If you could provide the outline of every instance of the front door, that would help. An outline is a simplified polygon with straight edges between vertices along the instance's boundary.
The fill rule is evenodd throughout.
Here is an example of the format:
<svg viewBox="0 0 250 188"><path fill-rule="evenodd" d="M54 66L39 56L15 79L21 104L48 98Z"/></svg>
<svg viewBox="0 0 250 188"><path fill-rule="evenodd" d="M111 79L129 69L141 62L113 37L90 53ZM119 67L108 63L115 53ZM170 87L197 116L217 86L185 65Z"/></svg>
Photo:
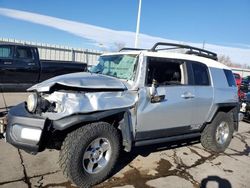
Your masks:
<svg viewBox="0 0 250 188"><path fill-rule="evenodd" d="M186 133L190 132L193 128L191 125L193 116L194 104L194 87L188 84L188 77L186 65L184 61L160 58L155 58L151 57L153 58L148 58L147 65L147 75L145 87L139 91L139 97L140 97L137 110L137 114L136 140L144 140L156 138L163 138L169 136L174 136L186 132ZM157 84L155 96L161 96L161 100L157 102L152 102L149 91L153 81Z"/></svg>
<svg viewBox="0 0 250 188"><path fill-rule="evenodd" d="M28 84L32 84L36 83L39 77L40 66L35 57L35 53L34 48L23 46L17 46L15 51L14 60L13 64L9 67L7 78L6 82L12 84L21 83Z"/></svg>

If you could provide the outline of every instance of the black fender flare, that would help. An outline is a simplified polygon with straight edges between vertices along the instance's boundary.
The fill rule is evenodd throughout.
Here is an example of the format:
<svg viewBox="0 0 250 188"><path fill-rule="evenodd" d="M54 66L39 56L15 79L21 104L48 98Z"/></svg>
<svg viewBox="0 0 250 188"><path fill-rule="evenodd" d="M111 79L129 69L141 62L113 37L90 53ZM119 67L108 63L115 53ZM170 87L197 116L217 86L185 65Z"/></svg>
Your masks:
<svg viewBox="0 0 250 188"><path fill-rule="evenodd" d="M216 106L217 106L213 112L211 114L209 118L205 124L205 125L212 122L215 117L219 111L223 111L229 113L227 112L232 112L233 114L234 127L236 131L238 131L239 121L239 115L238 117L239 109L239 103L237 102L233 103L217 103ZM204 127L205 129L205 126L203 126L202 131Z"/></svg>
<svg viewBox="0 0 250 188"><path fill-rule="evenodd" d="M120 127L122 135L122 143L124 147L124 149L126 152L130 152L132 148L132 143L133 145L134 139L133 134L131 113L128 111L127 110L124 114L124 116L121 122L120 123L119 127Z"/></svg>
<svg viewBox="0 0 250 188"><path fill-rule="evenodd" d="M120 108L122 109L117 109L105 111L96 112L87 114L76 114L57 120L52 121L52 125L54 129L61 131L63 131L76 125L81 123L88 122L94 122L116 114L123 113L124 113L124 118L120 121L119 126L120 131L121 129L122 137L122 143L125 148L123 149L128 152L131 151L133 140L134 140L132 135L132 122L131 115L128 108Z"/></svg>

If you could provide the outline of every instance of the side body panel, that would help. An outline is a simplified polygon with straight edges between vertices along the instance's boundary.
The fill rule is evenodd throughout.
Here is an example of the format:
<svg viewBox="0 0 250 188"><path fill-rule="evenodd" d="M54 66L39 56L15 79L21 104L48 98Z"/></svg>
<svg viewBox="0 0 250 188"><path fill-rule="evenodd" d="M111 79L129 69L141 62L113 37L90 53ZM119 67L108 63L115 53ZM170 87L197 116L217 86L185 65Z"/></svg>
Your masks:
<svg viewBox="0 0 250 188"><path fill-rule="evenodd" d="M208 113L206 118L207 122L211 122L219 107L223 104L232 104L237 105L238 101L237 91L237 87L229 87L227 81L226 77L223 71L223 69L211 68L210 69L212 75L214 91L214 97L213 104L211 108L210 113Z"/></svg>
<svg viewBox="0 0 250 188"><path fill-rule="evenodd" d="M189 84L193 86L194 91L193 106L193 112L192 116L191 125L194 129L198 129L202 127L202 126L206 120L207 115L210 111L211 110L214 96L213 94L214 88L213 90L212 76L209 69L206 65L201 62L195 61L191 61L187 60L186 64L187 66L187 70L188 74ZM196 66L199 65L198 67ZM194 69L195 66L195 71Z"/></svg>
<svg viewBox="0 0 250 188"><path fill-rule="evenodd" d="M194 107L193 105L194 111L193 116L191 124L194 125L200 126L204 124L206 121L207 116L210 112L212 107L213 99L213 87L211 86L195 86L194 89L195 90Z"/></svg>
<svg viewBox="0 0 250 188"><path fill-rule="evenodd" d="M139 95L140 99L138 103L137 120L137 132L150 131L155 131L170 128L185 126L187 126L191 124L194 102L192 98L188 99L183 98L182 96L185 92L194 93L193 86L172 86L168 87L157 87L157 95L165 95L165 100L161 102L157 103L151 103L149 96L149 88L142 88Z"/></svg>

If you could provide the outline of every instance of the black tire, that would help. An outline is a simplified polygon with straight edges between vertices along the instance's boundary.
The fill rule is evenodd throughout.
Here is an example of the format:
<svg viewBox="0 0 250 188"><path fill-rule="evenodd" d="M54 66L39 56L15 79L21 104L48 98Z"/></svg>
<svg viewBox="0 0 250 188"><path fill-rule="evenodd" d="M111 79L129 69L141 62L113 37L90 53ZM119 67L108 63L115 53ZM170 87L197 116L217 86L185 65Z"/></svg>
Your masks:
<svg viewBox="0 0 250 188"><path fill-rule="evenodd" d="M211 124L206 125L201 135L201 142L202 146L208 150L219 153L222 152L224 152L230 143L233 135L234 129L233 117L229 115L232 113L218 112L216 116L213 120ZM217 128L222 122L226 122L228 126L229 130L229 133L227 139L225 139L224 143L218 143L218 141L216 139L216 132Z"/></svg>
<svg viewBox="0 0 250 188"><path fill-rule="evenodd" d="M113 169L118 158L121 146L120 135L117 129L111 125L105 122L95 122L97 123L92 123L79 128L76 130L68 134L63 143L59 156L59 164L65 175L75 184L80 187L90 187L99 183L105 180L109 176ZM109 159L107 163L100 172L96 173L90 173L85 169L83 160L83 156L85 152L89 147L89 146L95 139L103 138L107 139L110 144L111 148L111 154Z"/></svg>

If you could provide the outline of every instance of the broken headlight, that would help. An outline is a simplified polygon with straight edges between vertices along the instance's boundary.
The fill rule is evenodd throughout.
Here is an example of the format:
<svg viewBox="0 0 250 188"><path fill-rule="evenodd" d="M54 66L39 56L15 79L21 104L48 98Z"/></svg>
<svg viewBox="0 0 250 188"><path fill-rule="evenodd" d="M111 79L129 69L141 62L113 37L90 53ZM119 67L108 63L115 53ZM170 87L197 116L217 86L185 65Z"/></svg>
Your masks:
<svg viewBox="0 0 250 188"><path fill-rule="evenodd" d="M56 102L51 102L49 101L41 95L41 96L36 93L29 95L26 102L26 105L29 112L39 114L46 112L55 112L56 106Z"/></svg>
<svg viewBox="0 0 250 188"><path fill-rule="evenodd" d="M34 113L36 110L38 102L38 97L36 93L32 93L34 94L30 94L28 97L26 102L28 111Z"/></svg>

